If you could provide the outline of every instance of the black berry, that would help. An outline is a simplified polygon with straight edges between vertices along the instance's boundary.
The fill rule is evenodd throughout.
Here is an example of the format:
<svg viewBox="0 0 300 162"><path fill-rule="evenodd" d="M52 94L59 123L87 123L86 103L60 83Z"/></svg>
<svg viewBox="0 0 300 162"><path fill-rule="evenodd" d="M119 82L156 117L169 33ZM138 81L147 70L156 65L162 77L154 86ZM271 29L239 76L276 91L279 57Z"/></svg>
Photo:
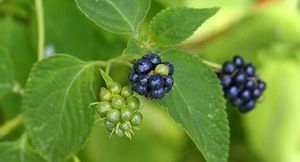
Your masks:
<svg viewBox="0 0 300 162"><path fill-rule="evenodd" d="M238 67L242 67L244 64L244 59L240 56L235 56L233 59L233 63Z"/></svg>
<svg viewBox="0 0 300 162"><path fill-rule="evenodd" d="M156 54L147 54L143 56L142 59L147 59L154 65L160 64L161 62L161 58Z"/></svg>
<svg viewBox="0 0 300 162"><path fill-rule="evenodd" d="M229 62L225 62L223 65L223 72L226 74L232 74L236 69L236 67L234 63L227 61Z"/></svg>
<svg viewBox="0 0 300 162"><path fill-rule="evenodd" d="M142 60L137 60L134 65L135 72L137 72L139 74L147 73L151 71L153 67L153 65L150 61L145 59L140 59Z"/></svg>

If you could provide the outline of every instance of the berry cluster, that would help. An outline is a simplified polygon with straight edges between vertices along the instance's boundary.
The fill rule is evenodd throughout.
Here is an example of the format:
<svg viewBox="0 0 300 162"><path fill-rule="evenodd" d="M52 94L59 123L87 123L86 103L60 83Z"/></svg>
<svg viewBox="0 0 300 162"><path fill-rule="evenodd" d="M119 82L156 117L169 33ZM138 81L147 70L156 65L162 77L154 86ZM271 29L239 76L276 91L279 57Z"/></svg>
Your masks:
<svg viewBox="0 0 300 162"><path fill-rule="evenodd" d="M122 87L120 83L114 82L107 89L102 87L100 91L100 102L98 102L96 106L97 112L100 116L100 117L104 119L104 124L107 130L113 134L117 135L119 137L125 136L131 139L131 134L134 134L131 127L139 126L142 122L143 118L142 114L138 111L140 107L140 102L138 98L133 95L133 92L130 86L124 86Z"/></svg>
<svg viewBox="0 0 300 162"><path fill-rule="evenodd" d="M263 92L266 88L266 83L258 78L256 75L256 70L252 63L245 63L241 56L235 56L232 61L228 61L224 63L221 72L217 73L222 85L224 90L225 96L233 105L238 106L241 112L247 112L255 108L256 104L256 100L257 100L261 97Z"/></svg>
<svg viewBox="0 0 300 162"><path fill-rule="evenodd" d="M174 80L172 76L174 72L174 67L171 63L167 62L162 62L160 57L156 54L147 54L142 57L142 58L135 61L134 63L134 67L133 71L129 74L129 79L132 85L134 91L135 91L139 94L151 99L160 99L166 94L170 92L174 83Z"/></svg>

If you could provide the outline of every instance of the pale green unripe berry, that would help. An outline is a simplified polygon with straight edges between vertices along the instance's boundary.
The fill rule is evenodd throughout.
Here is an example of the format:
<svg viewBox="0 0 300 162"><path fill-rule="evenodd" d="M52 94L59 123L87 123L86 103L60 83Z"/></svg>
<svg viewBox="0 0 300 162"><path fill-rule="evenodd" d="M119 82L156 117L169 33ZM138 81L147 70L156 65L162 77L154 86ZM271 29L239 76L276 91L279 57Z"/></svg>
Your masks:
<svg viewBox="0 0 300 162"><path fill-rule="evenodd" d="M117 82L115 82L111 83L111 85L109 86L109 90L114 94L119 94L121 92L122 86L121 84Z"/></svg>
<svg viewBox="0 0 300 162"><path fill-rule="evenodd" d="M106 119L107 117L107 120L114 122L118 122L120 119L120 111L115 109L110 110L107 114Z"/></svg>
<svg viewBox="0 0 300 162"><path fill-rule="evenodd" d="M108 120L105 120L104 124L106 128L109 132L113 131L114 127L115 129L116 123Z"/></svg>
<svg viewBox="0 0 300 162"><path fill-rule="evenodd" d="M100 100L103 101L107 101L111 100L112 96L112 93L108 90L107 89L102 87L100 91Z"/></svg>
<svg viewBox="0 0 300 162"><path fill-rule="evenodd" d="M136 97L132 97L133 98L129 98L127 101L127 107L132 110L134 111L139 109L140 105L140 102L138 98Z"/></svg>
<svg viewBox="0 0 300 162"><path fill-rule="evenodd" d="M157 74L160 74L166 76L169 74L169 70L168 66L167 66L163 64L158 64L155 68L154 72Z"/></svg>
<svg viewBox="0 0 300 162"><path fill-rule="evenodd" d="M125 131L129 131L131 128L131 124L128 122L122 122L120 125L121 130Z"/></svg>
<svg viewBox="0 0 300 162"><path fill-rule="evenodd" d="M137 112L133 114L131 121L130 121L133 126L138 126L142 123L143 119L143 115L139 112Z"/></svg>
<svg viewBox="0 0 300 162"><path fill-rule="evenodd" d="M132 118L132 114L133 116L132 110L126 107L127 108L123 108L121 111L121 117L122 121L128 121Z"/></svg>
<svg viewBox="0 0 300 162"><path fill-rule="evenodd" d="M125 135L124 131L123 131L119 128L115 130L115 134L119 137L124 137Z"/></svg>
<svg viewBox="0 0 300 162"><path fill-rule="evenodd" d="M97 105L97 112L102 118L106 116L107 112L111 110L112 108L111 104L107 101L102 101L98 104Z"/></svg>
<svg viewBox="0 0 300 162"><path fill-rule="evenodd" d="M126 106L126 103L123 97L118 95L117 96L113 96L111 103L112 107L116 109L120 109Z"/></svg>
<svg viewBox="0 0 300 162"><path fill-rule="evenodd" d="M121 94L125 99L128 98L133 95L133 92L130 86L124 86L121 91Z"/></svg>

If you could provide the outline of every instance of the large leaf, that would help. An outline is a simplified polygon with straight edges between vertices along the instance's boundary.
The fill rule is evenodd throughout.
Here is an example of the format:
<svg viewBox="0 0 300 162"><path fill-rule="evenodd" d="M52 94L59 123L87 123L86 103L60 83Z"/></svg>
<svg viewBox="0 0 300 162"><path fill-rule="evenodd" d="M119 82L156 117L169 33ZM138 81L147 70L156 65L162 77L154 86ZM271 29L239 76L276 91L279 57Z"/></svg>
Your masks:
<svg viewBox="0 0 300 162"><path fill-rule="evenodd" d="M0 143L0 162L45 162L33 149L27 142L25 138L20 138L22 139L14 142L6 142Z"/></svg>
<svg viewBox="0 0 300 162"><path fill-rule="evenodd" d="M149 9L151 0L76 0L77 4L84 14L92 20L98 25L103 28L109 31L120 34L126 34L137 33L139 26L144 19Z"/></svg>
<svg viewBox="0 0 300 162"><path fill-rule="evenodd" d="M167 109L174 120L183 127L186 132L194 142L205 158L209 162L226 162L228 157L229 137L229 130L227 116L225 109L225 102L223 98L223 94L218 79L212 70L202 62L199 58L180 51L173 50L165 53L161 56L163 60L167 60L173 63L176 69L174 75L175 83L173 89L161 102Z"/></svg>
<svg viewBox="0 0 300 162"><path fill-rule="evenodd" d="M33 143L40 153L49 161L61 162L68 158L71 154L76 153L82 147L90 133L94 118L94 114L92 110L88 108L88 105L95 100L92 90L92 81L95 79L93 74L94 70L93 64L89 64L70 56L64 55L58 55L44 60L33 67L25 92L23 106L23 112L26 128L31 138Z"/></svg>
<svg viewBox="0 0 300 162"><path fill-rule="evenodd" d="M151 22L150 26L151 30L151 35L154 41L159 45L173 45L179 43L183 41L193 34L195 30L209 18L215 14L216 14L219 9L217 8L200 9L186 8L170 8L162 11L155 16Z"/></svg>
<svg viewBox="0 0 300 162"><path fill-rule="evenodd" d="M13 86L14 79L13 75L13 67L11 59L9 53L1 47L0 48L0 83L0 98L6 93L12 90Z"/></svg>

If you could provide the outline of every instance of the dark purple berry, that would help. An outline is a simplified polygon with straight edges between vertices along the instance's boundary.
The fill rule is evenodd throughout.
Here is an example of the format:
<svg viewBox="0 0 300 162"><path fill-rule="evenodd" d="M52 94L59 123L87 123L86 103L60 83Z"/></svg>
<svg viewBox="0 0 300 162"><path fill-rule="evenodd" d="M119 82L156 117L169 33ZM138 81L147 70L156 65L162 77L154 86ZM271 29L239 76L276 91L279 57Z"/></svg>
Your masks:
<svg viewBox="0 0 300 162"><path fill-rule="evenodd" d="M251 77L255 75L256 71L255 67L250 63L251 64L246 65L245 68L246 74Z"/></svg>
<svg viewBox="0 0 300 162"><path fill-rule="evenodd" d="M240 97L244 100L242 101L247 101L251 99L251 91L246 89L247 90L243 90L240 95Z"/></svg>
<svg viewBox="0 0 300 162"><path fill-rule="evenodd" d="M162 88L155 90L151 90L149 94L149 98L152 99L158 99L162 98L165 94L166 93L164 88Z"/></svg>
<svg viewBox="0 0 300 162"><path fill-rule="evenodd" d="M164 86L164 81L162 77L163 76L157 75L151 75L149 78L149 87L154 90L156 90L162 88L163 84Z"/></svg>
<svg viewBox="0 0 300 162"><path fill-rule="evenodd" d="M255 89L256 85L255 81L250 79L248 79L245 84L245 88L252 90Z"/></svg>
<svg viewBox="0 0 300 162"><path fill-rule="evenodd" d="M174 79L170 76L168 76L164 78L164 86L167 87L171 87L174 83Z"/></svg>
<svg viewBox="0 0 300 162"><path fill-rule="evenodd" d="M243 71L238 71L240 72L236 73L235 77L234 80L235 78L235 83L238 85L243 85L247 80L247 76L245 72Z"/></svg>
<svg viewBox="0 0 300 162"><path fill-rule="evenodd" d="M236 56L233 58L233 62L237 67L241 67L244 66L244 61L242 57L240 56Z"/></svg>
<svg viewBox="0 0 300 162"><path fill-rule="evenodd" d="M148 82L148 80L147 75L142 74L142 75L139 76L138 81L139 83L143 84L147 84Z"/></svg>
<svg viewBox="0 0 300 162"><path fill-rule="evenodd" d="M232 77L229 75L225 75L221 77L221 83L224 89L225 88L226 88L230 86L232 82Z"/></svg>
<svg viewBox="0 0 300 162"><path fill-rule="evenodd" d="M172 87L164 87L165 91L165 93L169 93L171 91Z"/></svg>
<svg viewBox="0 0 300 162"><path fill-rule="evenodd" d="M173 64L172 64L168 62L163 62L163 64L167 65L169 68L169 74L167 75L173 75L174 71L174 67Z"/></svg>
<svg viewBox="0 0 300 162"><path fill-rule="evenodd" d="M246 113L247 112L248 112L254 108L255 108L256 105L254 100L251 100L247 102L241 107L240 108L240 112Z"/></svg>
<svg viewBox="0 0 300 162"><path fill-rule="evenodd" d="M227 99L232 100L236 98L237 98L238 94L239 94L239 90L238 87L234 86L230 87L230 88L226 90L225 95Z"/></svg>
<svg viewBox="0 0 300 162"><path fill-rule="evenodd" d="M262 91L258 88L256 88L252 93L252 97L255 99L257 99L261 97Z"/></svg>
<svg viewBox="0 0 300 162"><path fill-rule="evenodd" d="M266 88L266 83L263 81L259 80L258 83L258 88L262 91L264 91Z"/></svg>
<svg viewBox="0 0 300 162"><path fill-rule="evenodd" d="M130 82L134 83L137 82L139 75L137 74L133 71L129 73L129 78Z"/></svg>
<svg viewBox="0 0 300 162"><path fill-rule="evenodd" d="M228 61L224 63L223 66L223 72L226 74L232 74L236 69L236 67L234 63Z"/></svg>
<svg viewBox="0 0 300 162"><path fill-rule="evenodd" d="M138 94L142 95L146 95L148 92L147 84L136 83L134 84L133 85L133 90L137 92Z"/></svg>
<svg viewBox="0 0 300 162"><path fill-rule="evenodd" d="M154 65L160 64L161 62L161 57L160 59L159 55L155 54L147 54L143 56L143 59L147 59Z"/></svg>
<svg viewBox="0 0 300 162"><path fill-rule="evenodd" d="M238 106L240 107L243 103L243 100L240 98L234 98L236 99L232 100L233 105Z"/></svg>
<svg viewBox="0 0 300 162"><path fill-rule="evenodd" d="M134 67L135 71L139 74L143 74L147 73L151 71L153 67L153 65L150 61L145 59L140 59L142 60L137 60L134 65Z"/></svg>

